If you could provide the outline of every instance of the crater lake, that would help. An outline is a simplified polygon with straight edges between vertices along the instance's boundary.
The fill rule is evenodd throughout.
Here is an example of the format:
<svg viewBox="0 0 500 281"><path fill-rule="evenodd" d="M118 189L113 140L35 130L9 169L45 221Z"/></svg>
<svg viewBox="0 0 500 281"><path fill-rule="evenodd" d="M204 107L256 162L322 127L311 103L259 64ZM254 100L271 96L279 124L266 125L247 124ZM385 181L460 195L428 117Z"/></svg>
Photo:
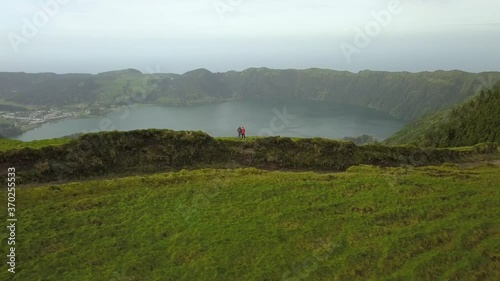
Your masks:
<svg viewBox="0 0 500 281"><path fill-rule="evenodd" d="M248 136L279 136L307 138L312 137L320 137L338 139L349 136L371 135L379 140L383 140L401 129L407 123L386 113L363 107L319 101L261 101L239 100L216 104L175 106L137 105L121 107L101 117L62 120L54 123L48 123L19 135L15 139L26 141L55 138L81 133L118 130L123 131L154 128L163 129L203 131L214 137L228 137L237 136L236 130L238 126L245 126Z"/></svg>

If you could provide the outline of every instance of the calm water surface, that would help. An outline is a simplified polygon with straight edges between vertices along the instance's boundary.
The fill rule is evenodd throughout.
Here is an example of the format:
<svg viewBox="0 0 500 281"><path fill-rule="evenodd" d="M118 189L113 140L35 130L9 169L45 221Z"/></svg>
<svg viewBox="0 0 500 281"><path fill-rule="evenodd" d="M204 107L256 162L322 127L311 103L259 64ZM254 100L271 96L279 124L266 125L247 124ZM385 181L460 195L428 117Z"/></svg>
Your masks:
<svg viewBox="0 0 500 281"><path fill-rule="evenodd" d="M47 124L27 132L15 138L24 141L28 141L61 137L77 133L115 130L126 131L130 130L154 128L180 130L201 130L215 137L226 136L235 136L237 127L241 125L245 126L248 136L258 135L263 136L276 135L292 137L311 137L342 138L346 136L358 136L364 134L373 135L381 141L399 130L405 125L404 121L398 120L388 114L369 109L354 106L312 101L233 101L219 104L187 106L140 106L126 107L99 118L87 118L68 120Z"/></svg>

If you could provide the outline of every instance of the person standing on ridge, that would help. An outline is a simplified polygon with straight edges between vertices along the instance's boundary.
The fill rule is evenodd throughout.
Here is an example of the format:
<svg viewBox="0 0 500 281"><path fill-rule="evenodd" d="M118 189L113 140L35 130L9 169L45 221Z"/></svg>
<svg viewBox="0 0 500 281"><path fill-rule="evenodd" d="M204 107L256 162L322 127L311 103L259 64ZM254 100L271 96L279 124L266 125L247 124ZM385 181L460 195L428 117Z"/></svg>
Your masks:
<svg viewBox="0 0 500 281"><path fill-rule="evenodd" d="M240 139L242 135L242 130L241 126L237 128L238 135L238 139Z"/></svg>
<svg viewBox="0 0 500 281"><path fill-rule="evenodd" d="M242 125L241 128L241 135L242 139L245 139L246 141L246 130Z"/></svg>

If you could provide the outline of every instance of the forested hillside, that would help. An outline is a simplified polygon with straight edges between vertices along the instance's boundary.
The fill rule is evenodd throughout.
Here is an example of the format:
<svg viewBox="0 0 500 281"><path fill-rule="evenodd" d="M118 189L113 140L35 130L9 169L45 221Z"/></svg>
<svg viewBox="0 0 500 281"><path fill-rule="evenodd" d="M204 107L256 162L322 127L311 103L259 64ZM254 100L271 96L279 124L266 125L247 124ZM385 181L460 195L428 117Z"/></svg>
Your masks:
<svg viewBox="0 0 500 281"><path fill-rule="evenodd" d="M0 101L22 105L47 106L82 105L104 107L115 106L127 103L181 104L215 102L231 99L299 99L328 101L367 107L387 112L396 117L407 120L412 120L427 113L433 112L460 102L473 95L482 87L500 79L500 73L492 72L476 74L459 71L442 71L417 73L364 71L357 73L320 69L292 70L276 70L265 68L253 68L240 72L213 73L205 69L193 70L182 75L174 74L145 74L132 69L102 73L97 75L83 74L52 74L0 73Z"/></svg>
<svg viewBox="0 0 500 281"><path fill-rule="evenodd" d="M478 95L464 103L445 110L440 111L420 119L405 128L385 141L386 144L396 144L413 143L420 146L441 147L451 147L472 145L483 142L500 142L500 88L497 84L495 88L488 90L481 91Z"/></svg>

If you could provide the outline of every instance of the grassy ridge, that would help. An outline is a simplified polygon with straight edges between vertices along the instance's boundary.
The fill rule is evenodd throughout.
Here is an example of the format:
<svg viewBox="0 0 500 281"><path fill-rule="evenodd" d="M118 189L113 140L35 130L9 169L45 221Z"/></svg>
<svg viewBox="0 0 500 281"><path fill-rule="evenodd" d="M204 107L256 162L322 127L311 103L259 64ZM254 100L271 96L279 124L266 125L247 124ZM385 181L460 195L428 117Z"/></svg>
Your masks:
<svg viewBox="0 0 500 281"><path fill-rule="evenodd" d="M440 149L422 149L411 146L390 147L377 145L357 146L350 142L321 139L294 139L276 137L255 139L244 142L228 139L215 139L202 132L180 132L165 130L140 130L127 132L107 132L84 135L73 141L63 140L53 141L59 145L36 148L27 147L19 150L0 151L0 176L5 176L6 167L18 167L17 180L21 183L82 179L98 176L126 175L177 170L188 168L193 169L216 167L234 168L243 167L253 167L267 169L309 170L324 171L343 171L352 165L367 164L386 166L412 165L417 166L441 164L447 162L458 162L475 155L496 152L497 144L484 144L462 150Z"/></svg>
<svg viewBox="0 0 500 281"><path fill-rule="evenodd" d="M346 173L332 174L270 172L255 169L183 171L172 173L24 189L18 188L18 266L16 275L9 275L5 269L0 272L0 280L103 280L439 280L499 280L500 234L500 168L488 166L465 170L448 165L439 167L405 168L351 167ZM5 220L6 213L2 212L0 219Z"/></svg>

